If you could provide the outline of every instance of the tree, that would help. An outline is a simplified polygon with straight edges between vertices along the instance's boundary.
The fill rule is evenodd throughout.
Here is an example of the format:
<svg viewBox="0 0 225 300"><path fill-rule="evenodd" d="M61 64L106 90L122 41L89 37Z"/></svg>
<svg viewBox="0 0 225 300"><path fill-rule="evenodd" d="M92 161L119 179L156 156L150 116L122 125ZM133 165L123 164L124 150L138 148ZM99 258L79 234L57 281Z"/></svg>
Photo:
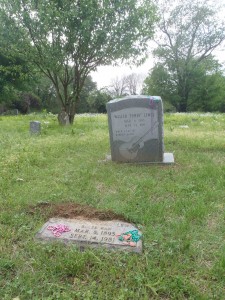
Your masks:
<svg viewBox="0 0 225 300"><path fill-rule="evenodd" d="M125 96L128 95L127 80L126 76L122 76L120 79L118 76L111 80L111 83L107 90L108 94L113 98L120 98Z"/></svg>
<svg viewBox="0 0 225 300"><path fill-rule="evenodd" d="M99 90L96 90L91 93L88 98L89 107L89 111L92 113L106 113L106 103L112 99L108 92L103 89Z"/></svg>
<svg viewBox="0 0 225 300"><path fill-rule="evenodd" d="M57 100L56 92L55 91L54 86L51 80L43 74L39 72L38 72L36 77L37 77L36 83L35 86L32 91L35 94L41 99L42 104L42 108L46 110L55 114L60 110L60 104Z"/></svg>
<svg viewBox="0 0 225 300"><path fill-rule="evenodd" d="M157 63L152 69L149 73L147 77L144 81L142 92L143 94L150 95L158 95L162 97L164 104L164 109L165 111L169 110L173 110L173 107L177 107L176 106L179 100L179 97L177 93L177 87L172 75L164 64L160 63ZM171 105L168 104L170 103Z"/></svg>
<svg viewBox="0 0 225 300"><path fill-rule="evenodd" d="M189 83L192 87L189 93L187 104L187 111L194 111L198 110L205 111L223 111L225 104L225 80L224 71L219 63L210 55L195 67L196 61L192 60L192 65L195 66L192 71L191 77L189 79ZM161 96L165 103L165 110L170 111L175 107L178 111L179 105L179 100L180 98L178 92L176 79L176 75L161 63L157 63L153 68L144 82L143 91L144 93L152 95L157 94ZM169 102L172 106L168 106Z"/></svg>
<svg viewBox="0 0 225 300"><path fill-rule="evenodd" d="M21 92L16 95L18 96L14 98L11 103L9 107L11 109L18 109L22 114L26 114L30 112L31 110L36 111L40 110L41 108L41 99L36 95L31 92Z"/></svg>
<svg viewBox="0 0 225 300"><path fill-rule="evenodd" d="M90 112L89 96L97 91L97 86L96 82L93 81L91 76L89 74L85 80L83 88L80 95L80 104L78 108L77 112L80 113Z"/></svg>
<svg viewBox="0 0 225 300"><path fill-rule="evenodd" d="M129 95L137 95L140 89L142 81L142 77L140 74L132 73L128 75L123 75L123 76L119 78L118 76L111 81L111 85L108 88L108 94L113 98L118 98L123 97Z"/></svg>
<svg viewBox="0 0 225 300"><path fill-rule="evenodd" d="M187 1L177 0L174 5L174 1L166 1L161 12L162 17L159 25L160 31L160 35L157 40L158 47L154 52L155 56L159 59L160 65L158 65L157 73L161 72L161 75L166 76L167 83L172 83L171 89L177 89L176 98L172 100L178 111L182 112L186 112L188 108L190 95L192 90L196 85L196 82L192 79L196 78L195 74L197 69L201 68L200 66L211 54L225 39L225 27L219 19L218 14L218 8L210 6L210 1L186 0ZM163 70L165 67L165 73Z"/></svg>
<svg viewBox="0 0 225 300"><path fill-rule="evenodd" d="M0 53L0 101L2 101L6 99L6 94L9 90L24 89L25 87L25 83L28 79L29 74L29 70L28 66L25 61L21 59L18 57L9 57Z"/></svg>
<svg viewBox="0 0 225 300"><path fill-rule="evenodd" d="M29 90L31 85L33 84L32 70L33 70L29 64L18 56L13 57L9 55L5 55L0 51L0 102L1 106L0 111L1 113L14 107L13 102L18 101L22 92Z"/></svg>
<svg viewBox="0 0 225 300"><path fill-rule="evenodd" d="M56 113L58 112L60 108L60 104L57 99L54 87L51 81L42 74L39 73L37 77L38 77L36 84L33 89L32 92L38 96L41 100L42 104L42 108L46 109L47 111L51 111L52 113ZM81 98L80 104L77 110L77 113L82 113L89 112L92 110L91 109L89 101L90 94L92 97L92 95L97 93L97 84L93 81L91 76L89 75L86 79L82 90L80 96L80 100Z"/></svg>
<svg viewBox="0 0 225 300"><path fill-rule="evenodd" d="M143 82L143 80L141 75L136 73L132 73L126 76L127 87L129 95L137 95L139 92L141 85Z"/></svg>
<svg viewBox="0 0 225 300"><path fill-rule="evenodd" d="M206 64L200 70L198 78L196 78L196 85L194 89L193 88L190 94L190 97L192 104L191 106L192 110L199 110L209 112L216 111L225 112L225 77L224 70L220 64L215 60L210 60L208 59Z"/></svg>
<svg viewBox="0 0 225 300"><path fill-rule="evenodd" d="M141 62L147 49L147 41L153 37L153 26L156 19L154 5L148 0L122 0L118 1L110 0L101 1L97 0L63 0L53 0L49 1L43 0L20 0L16 1L0 0L2 23L2 35L7 35L8 43L5 48L20 55L36 65L52 82L55 88L57 96L63 108L69 115L70 123L72 123L80 100L80 96L85 80L90 72L100 65L108 65L119 60Z"/></svg>

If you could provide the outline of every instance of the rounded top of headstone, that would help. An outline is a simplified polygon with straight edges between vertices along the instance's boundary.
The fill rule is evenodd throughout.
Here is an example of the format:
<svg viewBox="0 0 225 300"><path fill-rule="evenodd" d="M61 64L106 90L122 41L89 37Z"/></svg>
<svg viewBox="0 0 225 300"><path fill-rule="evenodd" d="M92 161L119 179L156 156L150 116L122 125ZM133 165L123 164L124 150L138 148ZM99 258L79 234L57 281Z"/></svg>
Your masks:
<svg viewBox="0 0 225 300"><path fill-rule="evenodd" d="M130 100L144 100L144 99L158 102L162 101L161 97L159 96L142 95L129 95L131 96L127 96L122 98L117 98L110 101L107 103L113 103L121 101Z"/></svg>
<svg viewBox="0 0 225 300"><path fill-rule="evenodd" d="M38 121L34 120L35 121L30 121L30 123L33 123L38 124L42 122Z"/></svg>

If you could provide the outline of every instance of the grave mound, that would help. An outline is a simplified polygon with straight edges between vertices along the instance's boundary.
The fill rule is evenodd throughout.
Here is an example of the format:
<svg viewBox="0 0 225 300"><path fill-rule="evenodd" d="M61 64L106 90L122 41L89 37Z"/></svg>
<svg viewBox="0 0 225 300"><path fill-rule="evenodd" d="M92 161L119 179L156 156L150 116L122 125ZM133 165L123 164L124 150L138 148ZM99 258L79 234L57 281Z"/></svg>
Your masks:
<svg viewBox="0 0 225 300"><path fill-rule="evenodd" d="M126 221L130 221L121 214L118 214L110 210L100 210L90 206L76 203L69 202L63 203L57 203L41 202L34 206L30 206L28 212L32 214L38 213L45 216L47 219L56 217L60 218L77 219L95 219L105 221L115 220Z"/></svg>

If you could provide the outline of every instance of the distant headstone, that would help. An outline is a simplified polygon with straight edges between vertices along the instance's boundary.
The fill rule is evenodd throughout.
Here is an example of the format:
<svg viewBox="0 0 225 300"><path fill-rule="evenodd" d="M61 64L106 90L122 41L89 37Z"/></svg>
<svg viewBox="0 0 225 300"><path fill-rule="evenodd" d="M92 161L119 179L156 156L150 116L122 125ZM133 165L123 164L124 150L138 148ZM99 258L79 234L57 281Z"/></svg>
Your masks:
<svg viewBox="0 0 225 300"><path fill-rule="evenodd" d="M69 122L69 117L65 110L62 110L58 115L58 121L60 125L67 125L71 124Z"/></svg>
<svg viewBox="0 0 225 300"><path fill-rule="evenodd" d="M41 130L41 122L37 121L31 121L30 124L30 133L36 135L40 134Z"/></svg>
<svg viewBox="0 0 225 300"><path fill-rule="evenodd" d="M75 219L56 218L52 218L46 223L36 235L36 238L45 242L50 241L58 241L66 243L71 243L77 245L81 249L88 247L106 248L110 250L116 249L131 252L142 253L142 240L140 239L136 242L132 242L131 246L128 241L126 241L121 239L120 236L129 231L138 231L138 234L141 235L141 233L136 227L129 223L113 220L115 221L107 221Z"/></svg>
<svg viewBox="0 0 225 300"><path fill-rule="evenodd" d="M13 110L8 110L2 113L2 115L18 115L19 113L18 109L11 109Z"/></svg>
<svg viewBox="0 0 225 300"><path fill-rule="evenodd" d="M158 96L130 96L120 99L116 99L107 103L107 107L109 130L110 136L111 156L113 161L122 162L153 163L174 163L173 155L171 154L164 153L163 116L163 107L161 98Z"/></svg>
<svg viewBox="0 0 225 300"><path fill-rule="evenodd" d="M18 115L19 113L18 109L14 109L12 112L13 115Z"/></svg>

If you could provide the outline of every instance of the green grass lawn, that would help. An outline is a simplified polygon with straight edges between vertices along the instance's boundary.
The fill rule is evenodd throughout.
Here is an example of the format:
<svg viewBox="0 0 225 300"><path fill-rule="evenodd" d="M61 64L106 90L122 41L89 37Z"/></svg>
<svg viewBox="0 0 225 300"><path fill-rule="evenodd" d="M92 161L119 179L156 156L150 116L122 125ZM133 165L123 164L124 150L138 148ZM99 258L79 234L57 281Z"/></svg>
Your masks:
<svg viewBox="0 0 225 300"><path fill-rule="evenodd" d="M56 116L49 114L0 117L0 300L30 300L113 299L119 300L176 299L225 299L225 114L168 114L164 115L165 129L165 151L174 153L176 164L164 166L158 165L139 165L102 162L110 151L107 120L106 115L86 116L76 116L74 126L58 127ZM38 211L34 214L29 214L29 207L44 201L54 203L73 202L92 206L98 209L109 209L124 215L129 220L142 228L144 250L142 255L119 252L109 252L97 249L80 252L74 247L61 244L43 244L35 241L34 237L36 233L46 221L45 214ZM29 136L29 122L32 120L42 121L42 134L38 136ZM181 128L185 124L189 128Z"/></svg>

